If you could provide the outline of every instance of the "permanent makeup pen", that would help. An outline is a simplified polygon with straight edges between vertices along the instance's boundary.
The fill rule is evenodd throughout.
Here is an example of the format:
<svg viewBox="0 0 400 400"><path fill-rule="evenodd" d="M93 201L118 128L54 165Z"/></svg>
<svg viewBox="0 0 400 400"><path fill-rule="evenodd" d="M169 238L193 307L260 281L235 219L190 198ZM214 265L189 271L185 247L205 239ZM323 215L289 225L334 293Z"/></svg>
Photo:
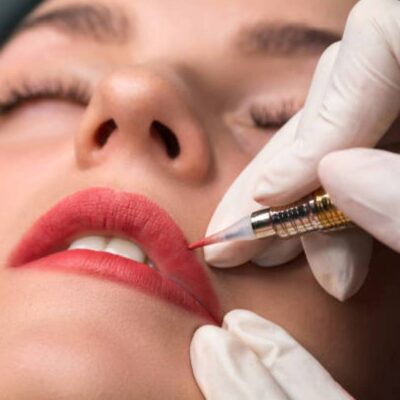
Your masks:
<svg viewBox="0 0 400 400"><path fill-rule="evenodd" d="M188 248L195 249L209 245L228 241L261 239L269 237L278 237L283 239L287 239L300 236L312 232L327 232L336 231L349 228L354 226L350 219L334 206L329 195L325 190L321 188L310 195L296 202L286 206L280 207L273 207L260 210L253 213L249 216L245 217L223 230L196 242L191 244Z"/></svg>

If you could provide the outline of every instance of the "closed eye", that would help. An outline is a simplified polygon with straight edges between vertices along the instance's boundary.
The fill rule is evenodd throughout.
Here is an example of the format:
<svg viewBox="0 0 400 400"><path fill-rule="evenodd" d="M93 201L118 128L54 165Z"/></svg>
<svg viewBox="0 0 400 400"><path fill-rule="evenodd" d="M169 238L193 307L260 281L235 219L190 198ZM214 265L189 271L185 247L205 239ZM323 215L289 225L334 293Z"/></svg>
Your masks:
<svg viewBox="0 0 400 400"><path fill-rule="evenodd" d="M278 130L284 125L300 110L301 106L297 105L294 101L286 101L279 105L272 105L256 104L250 107L250 115L255 128L263 130Z"/></svg>
<svg viewBox="0 0 400 400"><path fill-rule="evenodd" d="M43 99L47 99L62 100L74 103L83 106L87 106L90 100L90 92L88 87L81 82L75 81L70 81L69 83L65 83L60 80L53 80L33 82L29 80L21 83L22 84L11 85L0 91L0 115L6 115L21 106L32 101Z"/></svg>

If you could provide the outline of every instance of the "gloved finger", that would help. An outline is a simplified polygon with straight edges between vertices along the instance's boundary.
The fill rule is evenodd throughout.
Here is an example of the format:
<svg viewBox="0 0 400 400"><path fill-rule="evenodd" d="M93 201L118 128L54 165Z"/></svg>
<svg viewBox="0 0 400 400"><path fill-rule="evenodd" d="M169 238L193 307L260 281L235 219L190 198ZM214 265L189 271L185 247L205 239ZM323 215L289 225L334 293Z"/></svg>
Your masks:
<svg viewBox="0 0 400 400"><path fill-rule="evenodd" d="M324 156L333 151L353 147L373 147L382 138L398 115L400 110L400 48L398 39L400 35L400 2L396 0L362 0L354 8L350 15L333 72L325 77L329 84L322 102L317 95L315 101L309 100L306 106L317 110L316 117L301 125L293 145L282 151L265 164L255 194L255 198L271 205L282 204L299 198L308 193L318 185L317 172L318 163ZM317 75L316 79L320 81L324 79Z"/></svg>
<svg viewBox="0 0 400 400"><path fill-rule="evenodd" d="M319 175L323 184L330 193L335 204L358 225L367 231L377 239L396 251L400 253L400 187L399 183L400 169L400 155L376 149L351 149L330 154L321 161L319 168Z"/></svg>
<svg viewBox="0 0 400 400"><path fill-rule="evenodd" d="M241 310L233 310L225 316L223 327L237 337L253 351L264 366L270 371L271 375L280 385L292 400L336 400L347 400L352 399L317 361L283 329L269 321L249 311Z"/></svg>
<svg viewBox="0 0 400 400"><path fill-rule="evenodd" d="M264 160L264 165L260 164L260 172L255 182L255 187L254 199L260 203L268 205L268 199L264 199L263 194L260 197L259 192L260 186L263 187L265 183L265 176L269 176L265 170L271 163L275 166L274 177L271 177L274 183L281 182L284 186L287 179L291 179L291 177L286 176L287 164L294 161L285 157L285 153L295 145L298 137L298 131L302 132L305 129L317 118L319 108L323 101L330 82L329 78L332 73L341 45L341 41L328 47L321 56L314 74L312 82L304 108L296 131L293 136L292 141L289 146L279 148L274 154L274 156ZM305 187L303 188L302 193L309 193L319 185L314 181L310 183L304 182ZM281 169L276 168L277 163L281 163ZM299 194L296 199L300 198L302 194Z"/></svg>
<svg viewBox="0 0 400 400"><path fill-rule="evenodd" d="M341 301L346 300L356 293L364 283L368 273L372 251L373 241L370 235L357 229L332 233L317 233L302 237L303 247L309 264L314 276L320 285L332 296Z"/></svg>
<svg viewBox="0 0 400 400"><path fill-rule="evenodd" d="M216 209L208 227L206 235L209 235L225 228L232 224L242 217L250 215L254 211L262 207L252 199L252 193L258 174L265 160L271 157L277 150L289 145L292 143L300 115L298 114L277 134L272 139L252 161L239 176L228 190ZM277 239L264 239L266 240L252 241L231 242L205 247L204 252L205 258L207 263L218 267L230 267L240 265L261 254L266 249L272 250L263 258L263 265L274 265L283 263L297 256L301 251L300 240L287 241L283 242Z"/></svg>
<svg viewBox="0 0 400 400"><path fill-rule="evenodd" d="M332 70L340 47L340 43L335 43L328 48L319 62L317 69L317 79L314 79L313 83L310 89L310 95L307 102L317 103L318 99L322 100L328 85L327 81L324 77L329 74ZM301 125L306 125L315 118L316 110L312 107L308 107L307 103L302 113L302 114L298 129L301 129ZM265 265L265 258L268 260L274 250L271 246L264 247L264 251L259 253L251 260L259 265Z"/></svg>
<svg viewBox="0 0 400 400"><path fill-rule="evenodd" d="M236 400L290 400L284 393L258 358L257 355L232 334L214 326L202 326L196 331L191 343L190 354L193 372L197 382L206 400L219 400L223 399Z"/></svg>
<svg viewBox="0 0 400 400"><path fill-rule="evenodd" d="M330 84L330 78L335 66L341 46L341 42L338 42L331 45L325 50L321 56L314 74L308 95L294 139L296 140L301 132L302 132L318 117L319 109L323 102Z"/></svg>
<svg viewBox="0 0 400 400"><path fill-rule="evenodd" d="M235 181L227 192L214 213L207 231L207 235L214 233L232 224L239 218L243 217L260 208L259 204L253 200L253 191L266 163L284 149L292 146L300 119L305 123L314 117L314 108L306 106L306 115L298 114L285 125L260 152ZM258 241L225 243L205 248L205 259L209 264L220 267L240 265L249 260L261 266L268 266L279 265L296 257L302 251L299 240L284 242L278 239L267 239ZM317 77L324 77L331 72L338 52L339 44L335 44L326 51L320 61L317 68ZM310 90L312 100L318 97L322 101L327 85L324 79L315 79ZM278 170L276 179L283 179Z"/></svg>

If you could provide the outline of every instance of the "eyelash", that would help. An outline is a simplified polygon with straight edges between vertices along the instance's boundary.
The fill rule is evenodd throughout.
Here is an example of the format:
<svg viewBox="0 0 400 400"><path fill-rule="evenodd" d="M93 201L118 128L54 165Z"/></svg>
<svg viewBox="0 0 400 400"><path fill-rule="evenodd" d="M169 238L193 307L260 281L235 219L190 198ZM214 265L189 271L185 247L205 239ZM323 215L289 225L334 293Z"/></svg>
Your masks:
<svg viewBox="0 0 400 400"><path fill-rule="evenodd" d="M47 80L49 81L35 82L25 81L18 85L9 87L5 89L5 92L0 95L0 115L4 115L12 111L28 102L41 99L50 99L71 101L72 102L83 106L87 106L90 100L90 94L87 86L81 82L77 81L72 81L67 83L56 80Z"/></svg>
<svg viewBox="0 0 400 400"><path fill-rule="evenodd" d="M258 104L250 107L250 114L252 121L257 129L268 130L278 130L285 124L300 110L300 106L296 105L294 101L286 101L278 106L269 106Z"/></svg>
<svg viewBox="0 0 400 400"><path fill-rule="evenodd" d="M5 115L9 113L28 102L41 99L52 99L69 101L84 106L88 106L91 96L88 87L84 83L77 81L71 81L67 83L57 80L49 80L41 82L34 82L26 81L17 86L9 87L0 97L0 116ZM250 116L255 128L262 130L279 130L300 108L292 101L285 101L282 105L272 107L260 104L256 104L250 107Z"/></svg>

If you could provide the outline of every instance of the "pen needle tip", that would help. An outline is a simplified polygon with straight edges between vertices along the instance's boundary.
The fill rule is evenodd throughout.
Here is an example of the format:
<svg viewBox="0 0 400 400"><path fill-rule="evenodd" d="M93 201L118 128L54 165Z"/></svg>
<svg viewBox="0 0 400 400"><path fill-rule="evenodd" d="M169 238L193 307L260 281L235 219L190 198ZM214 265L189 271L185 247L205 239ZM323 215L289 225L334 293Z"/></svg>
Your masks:
<svg viewBox="0 0 400 400"><path fill-rule="evenodd" d="M205 239L200 239L202 240L197 241L193 243L192 243L188 246L189 250L193 250L201 247L204 247L205 241Z"/></svg>
<svg viewBox="0 0 400 400"><path fill-rule="evenodd" d="M193 243L188 246L189 249L192 250L203 247L207 245L215 243L215 241L211 238L204 238L200 240Z"/></svg>

